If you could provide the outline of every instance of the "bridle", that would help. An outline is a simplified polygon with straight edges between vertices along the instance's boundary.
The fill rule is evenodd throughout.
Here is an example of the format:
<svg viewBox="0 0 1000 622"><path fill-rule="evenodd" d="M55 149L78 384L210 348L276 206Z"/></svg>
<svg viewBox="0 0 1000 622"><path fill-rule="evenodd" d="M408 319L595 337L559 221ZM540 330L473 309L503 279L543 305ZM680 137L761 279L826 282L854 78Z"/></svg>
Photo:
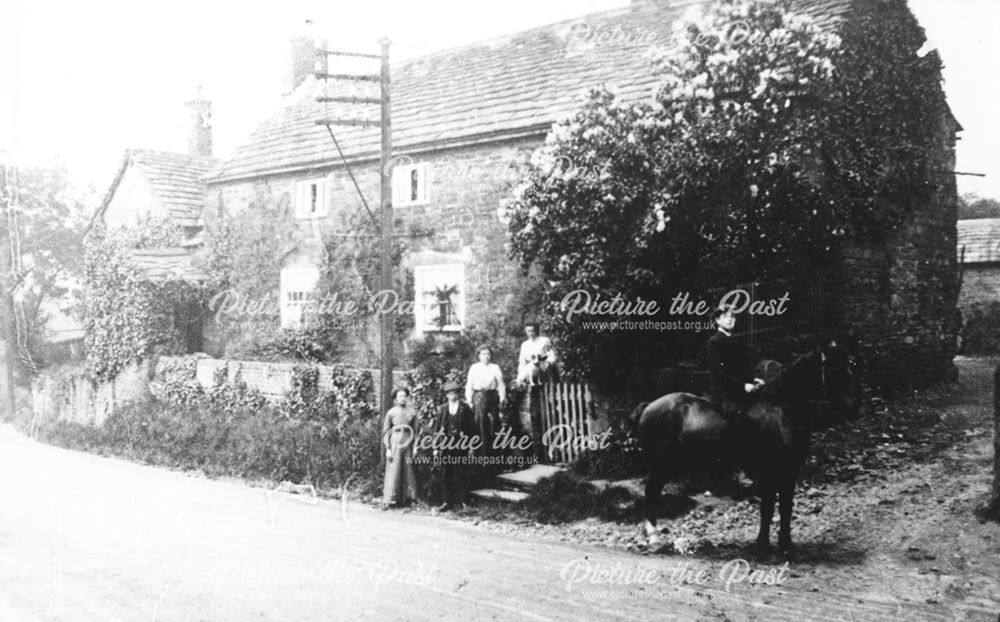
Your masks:
<svg viewBox="0 0 1000 622"><path fill-rule="evenodd" d="M801 393L793 399L801 405L818 408L828 407L832 408L837 400L831 399L830 379L826 369L826 364L830 357L822 347L812 353L814 357L818 354L819 376L819 394L816 399L809 399L814 396L807 397ZM769 393L779 396L784 395L791 398L786 392L788 385L784 383L777 385L768 384L767 389L771 389ZM857 362L854 356L846 354L847 362L849 367L848 374L848 382L852 385ZM800 356L799 362L805 363L810 354ZM785 370L787 372L794 368L794 364ZM836 341L832 345L836 348ZM792 380L793 387L796 382ZM809 384L808 386L816 386Z"/></svg>
<svg viewBox="0 0 1000 622"><path fill-rule="evenodd" d="M829 403L828 394L828 390L826 382L826 375L825 364L827 356L825 352L820 348L820 358L821 396L828 399L824 400Z"/></svg>
<svg viewBox="0 0 1000 622"><path fill-rule="evenodd" d="M805 400L810 403L833 405L833 401L830 397L830 389L827 382L826 363L828 357L825 351L821 348L819 352L820 356L820 386L822 399L818 400ZM850 354L845 354L848 365L848 378L849 384L853 385L853 379L857 362ZM836 347L836 342L832 342L831 346Z"/></svg>

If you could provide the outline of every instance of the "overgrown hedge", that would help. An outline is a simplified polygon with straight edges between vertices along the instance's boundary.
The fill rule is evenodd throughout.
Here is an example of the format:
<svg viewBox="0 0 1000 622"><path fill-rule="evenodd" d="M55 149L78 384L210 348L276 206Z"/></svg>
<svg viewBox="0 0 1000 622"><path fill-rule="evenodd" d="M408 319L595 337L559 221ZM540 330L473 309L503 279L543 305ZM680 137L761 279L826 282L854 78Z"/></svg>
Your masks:
<svg viewBox="0 0 1000 622"><path fill-rule="evenodd" d="M62 446L117 456L152 464L202 470L208 474L312 484L318 488L337 488L348 482L349 488L367 495L380 493L383 473L379 418L375 412L371 374L340 369L334 372L333 390L322 392L317 387L318 371L315 367L300 366L293 371L293 389L284 401L272 405L240 379L239 372L229 381L227 368L217 369L214 385L206 390L197 383L194 376L196 361L193 357L169 364L158 398L126 405L113 412L100 427L51 420L43 421L36 432L41 440Z"/></svg>
<svg viewBox="0 0 1000 622"><path fill-rule="evenodd" d="M963 325L961 350L963 354L994 354L1000 352L1000 302L995 301L988 303L978 303L973 305L966 311Z"/></svg>

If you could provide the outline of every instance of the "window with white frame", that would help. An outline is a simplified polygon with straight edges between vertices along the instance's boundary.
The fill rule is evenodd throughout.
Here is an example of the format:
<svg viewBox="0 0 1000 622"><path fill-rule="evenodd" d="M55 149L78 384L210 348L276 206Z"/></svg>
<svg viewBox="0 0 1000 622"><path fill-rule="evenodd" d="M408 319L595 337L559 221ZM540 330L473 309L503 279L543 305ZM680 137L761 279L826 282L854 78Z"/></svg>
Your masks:
<svg viewBox="0 0 1000 622"><path fill-rule="evenodd" d="M281 327L293 329L303 327L307 318L315 311L316 303L316 289L319 278L319 269L314 267L297 267L281 269L280 296L281 302L280 311Z"/></svg>
<svg viewBox="0 0 1000 622"><path fill-rule="evenodd" d="M402 206L425 203L429 201L428 190L428 167L424 164L412 164L410 165L396 165L392 171L393 195L393 206Z"/></svg>
<svg viewBox="0 0 1000 622"><path fill-rule="evenodd" d="M314 179L296 182L295 212L296 218L308 218L325 216L327 212L326 187L325 179Z"/></svg>
<svg viewBox="0 0 1000 622"><path fill-rule="evenodd" d="M452 331L461 331L465 320L465 267L463 263L418 266L414 268L415 305L414 303L415 325L421 332Z"/></svg>

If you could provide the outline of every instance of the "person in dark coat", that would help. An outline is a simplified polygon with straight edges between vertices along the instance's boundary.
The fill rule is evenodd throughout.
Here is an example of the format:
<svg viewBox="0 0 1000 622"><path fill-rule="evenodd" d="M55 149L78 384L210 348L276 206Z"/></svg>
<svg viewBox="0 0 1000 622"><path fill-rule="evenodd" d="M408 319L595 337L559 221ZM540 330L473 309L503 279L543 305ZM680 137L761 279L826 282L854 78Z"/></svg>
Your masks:
<svg viewBox="0 0 1000 622"><path fill-rule="evenodd" d="M709 398L725 418L736 418L747 406L753 393L763 385L763 380L753 377L751 370L751 359L748 348L734 339L731 334L736 322L731 308L718 308L713 315L717 329L706 344L706 359L711 374L712 386Z"/></svg>
<svg viewBox="0 0 1000 622"><path fill-rule="evenodd" d="M456 505L464 504L466 496L466 477L467 463L472 453L476 432L476 427L472 408L460 398L461 387L458 383L450 382L444 386L447 401L438 407L434 424L434 459L440 462L442 469L443 505L438 508L443 510Z"/></svg>

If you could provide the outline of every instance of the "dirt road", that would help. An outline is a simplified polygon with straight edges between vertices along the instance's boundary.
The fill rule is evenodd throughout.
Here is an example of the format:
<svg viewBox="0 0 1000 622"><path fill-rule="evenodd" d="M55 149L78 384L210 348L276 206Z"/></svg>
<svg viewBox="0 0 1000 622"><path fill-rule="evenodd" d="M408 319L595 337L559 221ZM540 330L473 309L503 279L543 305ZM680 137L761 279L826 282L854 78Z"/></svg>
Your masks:
<svg viewBox="0 0 1000 622"><path fill-rule="evenodd" d="M379 511L360 504L316 500L309 496L273 493L239 484L214 481L42 445L2 427L0 443L0 621L137 621L260 620L319 621L334 620L515 619L519 620L708 619L827 620L952 619L956 612L918 602L858 600L853 593L819 590L792 567L764 566L738 559L701 561L678 557L642 556L605 549L530 539L513 539L444 517Z"/></svg>
<svg viewBox="0 0 1000 622"><path fill-rule="evenodd" d="M825 501L832 506L842 495L846 506L831 515L855 513L855 519L835 522L834 552L812 551L812 561L764 564L734 548L716 556L640 555L620 549L573 544L525 533L499 534L496 524L475 524L420 512L382 512L360 503L328 501L202 478L40 444L7 427L0 427L0 622L69 621L287 621L469 619L482 620L996 620L1000 605L995 569L1000 568L997 525L977 523L970 509L987 485L989 435L983 433L942 461L915 464L887 474L879 489L843 490ZM955 409L985 418L990 366L973 362L965 372L971 394ZM807 550L828 541L805 501L796 532ZM735 540L748 541L754 526L733 527ZM914 491L920 484L929 486L934 495Z"/></svg>

